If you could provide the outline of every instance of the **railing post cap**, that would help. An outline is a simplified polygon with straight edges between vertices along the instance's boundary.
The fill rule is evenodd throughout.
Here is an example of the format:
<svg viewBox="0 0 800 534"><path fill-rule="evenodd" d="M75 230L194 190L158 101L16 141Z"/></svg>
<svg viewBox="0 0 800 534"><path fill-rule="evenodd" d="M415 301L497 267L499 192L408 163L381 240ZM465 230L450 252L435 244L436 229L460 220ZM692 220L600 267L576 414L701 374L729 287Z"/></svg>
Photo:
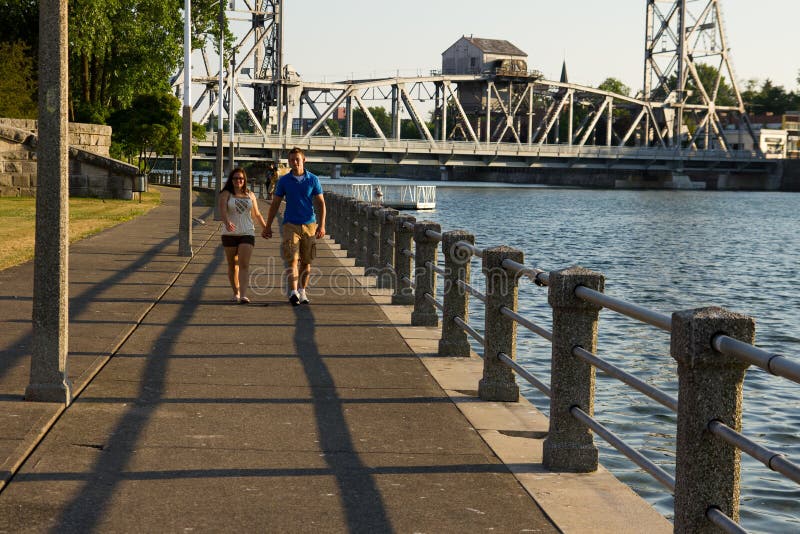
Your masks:
<svg viewBox="0 0 800 534"><path fill-rule="evenodd" d="M414 237L415 241L432 241L434 240L426 235L426 231L432 230L438 233L441 229L441 224L431 221L417 221L414 226Z"/></svg>
<svg viewBox="0 0 800 534"><path fill-rule="evenodd" d="M483 255L482 264L484 272L497 268L502 268L502 262L506 259L510 259L519 263L523 263L524 259L524 254L521 250L504 245L488 248L483 250Z"/></svg>
<svg viewBox="0 0 800 534"><path fill-rule="evenodd" d="M415 217L405 214L399 214L395 219L395 227L397 231L402 232L411 232L406 228L404 226L405 223L415 223L416 219Z"/></svg>
<svg viewBox="0 0 800 534"><path fill-rule="evenodd" d="M723 367L741 367L746 368L749 364L738 359L720 354L713 349L712 341L715 336L723 334L743 342L752 344L755 340L755 320L751 317L714 306L678 311L672 313L672 323L670 348L671 356L677 361L693 367L708 364Z"/></svg>
<svg viewBox="0 0 800 534"><path fill-rule="evenodd" d="M465 230L457 229L444 232L442 235L443 242L446 241L450 242L465 241L474 245L475 239L474 235Z"/></svg>
<svg viewBox="0 0 800 534"><path fill-rule="evenodd" d="M604 292L604 275L580 266L571 266L567 268L550 272L548 280L548 302L553 307L565 307L592 310L598 310L602 307L595 304L584 301L575 295L575 289L580 285L599 292Z"/></svg>

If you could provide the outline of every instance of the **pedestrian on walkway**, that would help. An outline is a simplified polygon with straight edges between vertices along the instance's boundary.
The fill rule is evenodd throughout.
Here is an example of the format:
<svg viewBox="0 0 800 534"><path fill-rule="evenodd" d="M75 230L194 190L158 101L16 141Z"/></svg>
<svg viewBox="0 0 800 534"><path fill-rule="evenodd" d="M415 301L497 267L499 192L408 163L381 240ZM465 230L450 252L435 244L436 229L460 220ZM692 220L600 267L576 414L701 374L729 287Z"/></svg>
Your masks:
<svg viewBox="0 0 800 534"><path fill-rule="evenodd" d="M258 208L257 200L254 194L247 186L247 179L246 172L241 168L236 168L231 171L219 197L219 212L223 221L222 240L228 267L228 277L233 293L232 300L237 303L246 304L250 302L247 293L249 285L249 265L255 242L254 220L257 220L262 227L266 228L266 223Z"/></svg>
<svg viewBox="0 0 800 534"><path fill-rule="evenodd" d="M266 238L272 238L272 223L285 196L286 201L281 232L282 238L282 253L284 260L288 263L287 274L287 282L290 290L289 300L292 305L309 304L309 299L306 292L311 270L311 265L316 253L316 240L325 236L326 208L321 185L317 176L305 169L305 154L302 149L295 147L289 151L288 162L291 170L278 180L268 214L267 221L262 236ZM315 215L315 206L319 213L319 222Z"/></svg>

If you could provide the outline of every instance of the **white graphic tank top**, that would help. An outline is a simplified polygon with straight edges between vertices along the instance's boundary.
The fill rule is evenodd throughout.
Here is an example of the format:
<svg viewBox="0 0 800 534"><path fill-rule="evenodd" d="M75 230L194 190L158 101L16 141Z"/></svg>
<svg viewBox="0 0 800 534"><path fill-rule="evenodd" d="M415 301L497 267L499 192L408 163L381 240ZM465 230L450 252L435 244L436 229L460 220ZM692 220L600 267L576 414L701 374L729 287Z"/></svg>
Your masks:
<svg viewBox="0 0 800 534"><path fill-rule="evenodd" d="M222 235L255 235L254 223L251 216L252 202L250 197L243 198L230 195L228 199L227 208L227 212L228 218L236 227L234 231L228 231L225 224L222 225Z"/></svg>

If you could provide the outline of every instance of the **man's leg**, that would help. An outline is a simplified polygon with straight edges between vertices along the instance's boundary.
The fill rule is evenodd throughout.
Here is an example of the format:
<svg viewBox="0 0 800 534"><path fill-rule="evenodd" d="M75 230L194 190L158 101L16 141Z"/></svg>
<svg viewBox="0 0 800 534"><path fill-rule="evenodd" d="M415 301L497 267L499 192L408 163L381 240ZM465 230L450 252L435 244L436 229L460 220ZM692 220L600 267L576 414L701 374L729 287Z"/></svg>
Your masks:
<svg viewBox="0 0 800 534"><path fill-rule="evenodd" d="M294 259L290 261L287 270L287 284L290 292L298 290L298 282L299 278L298 269L298 259L294 257Z"/></svg>

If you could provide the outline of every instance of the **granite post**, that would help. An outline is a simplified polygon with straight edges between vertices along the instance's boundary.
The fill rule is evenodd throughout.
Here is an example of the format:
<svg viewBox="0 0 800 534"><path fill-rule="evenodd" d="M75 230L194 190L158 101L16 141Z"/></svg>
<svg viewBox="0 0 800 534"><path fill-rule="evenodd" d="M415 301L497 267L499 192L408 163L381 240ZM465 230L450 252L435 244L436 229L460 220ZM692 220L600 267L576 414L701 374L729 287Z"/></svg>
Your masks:
<svg viewBox="0 0 800 534"><path fill-rule="evenodd" d="M475 240L473 235L461 230L443 232L442 241L442 251L445 258L445 272L443 284L442 334L439 342L438 351L439 356L448 356L469 357L471 349L466 332L454 322L454 318L459 318L465 322L468 322L469 294L458 282L470 283L471 260L472 255L469 250L455 245L461 241L473 245Z"/></svg>
<svg viewBox="0 0 800 534"><path fill-rule="evenodd" d="M355 265L363 267L366 273L369 264L368 259L368 252L369 248L368 243L371 239L369 232L368 221L368 213L371 208L369 203L364 201L359 201L357 213L359 243Z"/></svg>
<svg viewBox="0 0 800 534"><path fill-rule="evenodd" d="M377 274L376 287L383 288L393 289L395 280L393 273L394 259L394 234L395 230L394 221L399 212L391 208L384 208L379 210L380 234L380 240L378 268Z"/></svg>
<svg viewBox="0 0 800 534"><path fill-rule="evenodd" d="M548 300L553 312L550 419L549 432L543 444L543 463L550 471L591 472L598 470L598 452L589 429L570 414L571 407L577 406L589 415L593 415L595 378L594 366L573 354L573 348L578 346L592 353L596 353L599 306L584 301L575 295L575 290L579 285L602 292L604 288L604 275L577 266L550 273Z"/></svg>
<svg viewBox="0 0 800 534"><path fill-rule="evenodd" d="M752 345L755 339L755 323L752 318L715 307L673 312L670 351L673 358L677 361L679 382L675 484L674 529L676 533L704 533L719 532L718 528L706 518L706 511L711 507L716 507L736 522L739 518L740 469L740 450L710 433L707 426L712 420L720 421L737 432L741 432L742 414L742 391L745 374L748 364L734 357L716 352L712 347L712 338L720 333Z"/></svg>
<svg viewBox="0 0 800 534"><path fill-rule="evenodd" d="M366 208L367 216L367 228L368 238L366 244L367 248L366 255L366 262L365 267L368 275L377 276L379 272L379 262L380 258L379 254L380 248L381 231L380 216L379 212L380 208L371 205Z"/></svg>
<svg viewBox="0 0 800 534"><path fill-rule="evenodd" d="M359 201L351 198L348 202L348 243L347 248L349 256L357 259L359 255L358 250L360 238L358 215L358 209Z"/></svg>
<svg viewBox="0 0 800 534"><path fill-rule="evenodd" d="M411 257L404 252L412 252L412 246L413 228L407 228L406 224L415 224L415 218L407 215L400 215L395 218L395 249L394 256L395 262L394 266L395 274L395 286L391 302L393 304L407 305L414 303L414 296L413 289L407 284L406 280L411 280Z"/></svg>
<svg viewBox="0 0 800 534"><path fill-rule="evenodd" d="M483 250L482 270L486 278L486 293L484 343L484 363L483 376L479 382L478 392L481 399L488 401L515 402L519 401L519 389L512 369L499 359L499 354L504 353L512 359L516 359L516 322L501 314L501 308L505 307L513 311L517 311L518 285L518 275L505 269L501 264L507 259L520 263L524 262L524 256L522 251L506 246L499 246Z"/></svg>
<svg viewBox="0 0 800 534"><path fill-rule="evenodd" d="M411 316L411 326L438 326L438 317L436 308L426 297L426 295L436 296L436 284L437 274L432 267L437 265L437 255L439 240L427 235L428 230L439 233L442 227L438 223L427 221L415 223L414 230L415 254L415 272L414 309Z"/></svg>
<svg viewBox="0 0 800 534"><path fill-rule="evenodd" d="M69 248L68 159L68 4L66 0L41 0L39 7L39 126L36 207L36 217L32 325L33 329L30 377L25 393L25 400L63 403L69 405L72 399L71 385L67 377L68 333L68 252Z"/></svg>

